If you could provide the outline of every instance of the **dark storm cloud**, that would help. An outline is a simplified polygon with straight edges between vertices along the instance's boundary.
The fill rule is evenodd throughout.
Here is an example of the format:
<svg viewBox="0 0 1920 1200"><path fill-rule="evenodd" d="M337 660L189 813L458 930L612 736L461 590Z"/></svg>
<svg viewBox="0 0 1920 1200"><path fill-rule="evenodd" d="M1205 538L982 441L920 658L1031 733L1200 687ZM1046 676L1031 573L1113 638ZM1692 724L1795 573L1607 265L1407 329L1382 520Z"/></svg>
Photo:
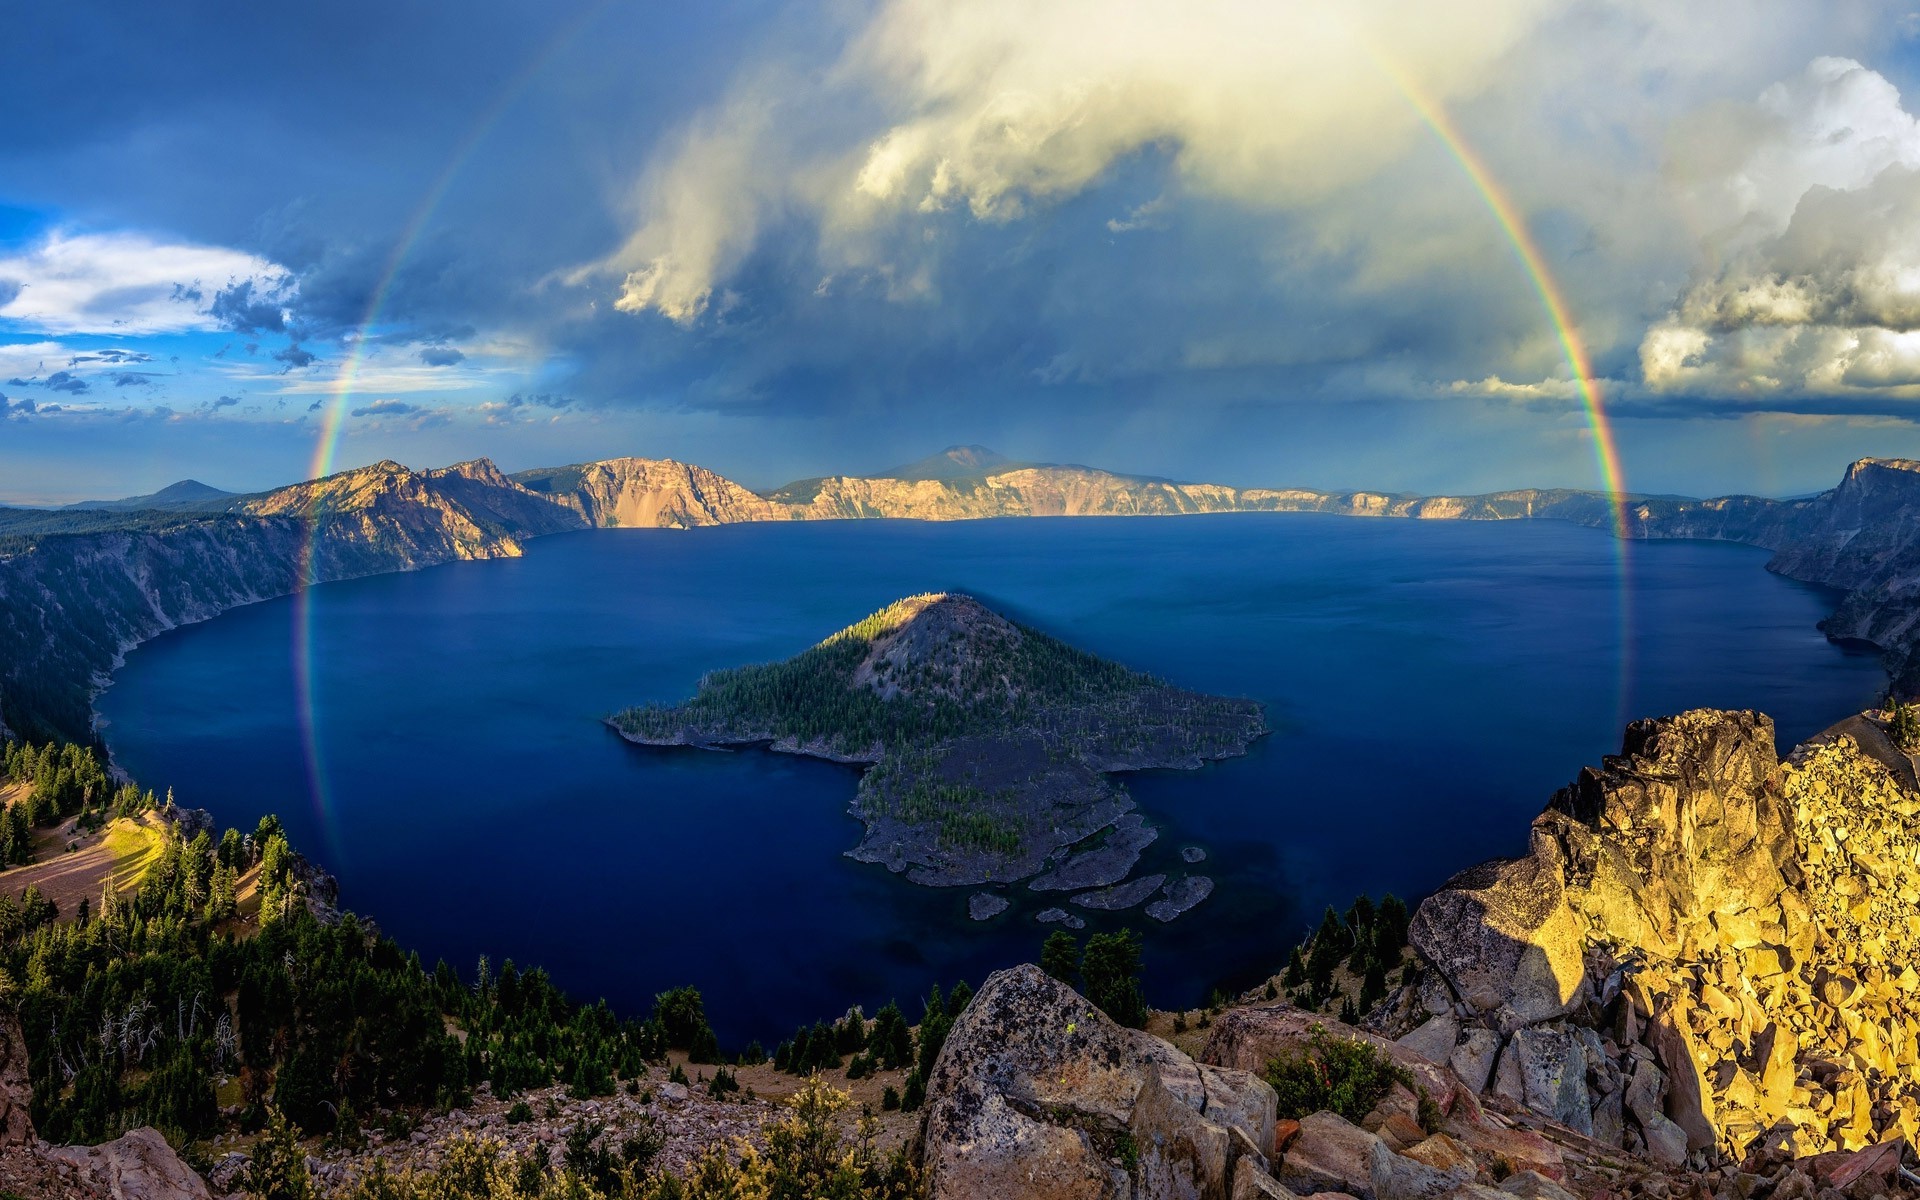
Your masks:
<svg viewBox="0 0 1920 1200"><path fill-rule="evenodd" d="M419 356L421 361L430 366L451 366L464 361L466 355L458 349L446 346L431 345L420 349Z"/></svg>
<svg viewBox="0 0 1920 1200"><path fill-rule="evenodd" d="M217 291L209 310L210 315L229 331L240 334L278 333L286 331L285 313L279 296L257 293L254 280L244 280Z"/></svg>
<svg viewBox="0 0 1920 1200"><path fill-rule="evenodd" d="M51 390L76 395L84 394L90 390L91 385L85 379L63 370L54 373L45 380L43 385Z"/></svg>
<svg viewBox="0 0 1920 1200"><path fill-rule="evenodd" d="M294 343L272 353L271 358L285 364L285 370L292 370L309 366L317 360L317 355Z"/></svg>

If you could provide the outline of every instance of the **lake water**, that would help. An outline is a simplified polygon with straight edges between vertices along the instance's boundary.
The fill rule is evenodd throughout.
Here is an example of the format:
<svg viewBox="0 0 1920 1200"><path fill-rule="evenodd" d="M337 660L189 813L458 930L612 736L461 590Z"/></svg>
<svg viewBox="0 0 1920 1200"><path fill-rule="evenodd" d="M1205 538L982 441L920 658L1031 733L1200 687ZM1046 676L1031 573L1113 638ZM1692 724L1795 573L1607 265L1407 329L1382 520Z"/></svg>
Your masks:
<svg viewBox="0 0 1920 1200"><path fill-rule="evenodd" d="M261 603L161 637L132 653L99 704L114 757L140 780L246 829L268 810L340 877L344 901L410 947L470 974L479 954L545 966L568 991L634 1013L666 986L698 984L725 1044L776 1040L801 1022L913 995L1037 955L1045 899L1017 887L1013 909L985 925L965 919L966 890L927 890L841 856L860 832L845 810L857 777L847 768L774 754L641 749L617 740L598 718L634 702L683 698L709 668L786 657L900 595L964 589L1023 622L1186 687L1259 698L1276 730L1247 757L1198 771L1133 775L1126 784L1164 833L1140 869L1177 869L1180 846L1203 845L1219 890L1171 927L1129 913L1096 917L1090 929L1134 924L1145 933L1149 999L1163 1005L1198 1003L1215 984L1243 984L1276 967L1323 906L1364 890L1418 896L1477 860L1523 851L1527 824L1557 788L1619 744L1621 718L1706 706L1759 708L1777 718L1782 749L1875 699L1883 680L1875 659L1830 645L1815 628L1833 597L1765 573L1765 552L1704 542L1632 545L1626 624L1620 620L1620 547L1603 533L1553 522L1483 524L1247 514L1210 517L834 523L581 533L535 540L524 557L325 585L315 590L315 737L323 786L316 801L295 688L291 600Z"/></svg>

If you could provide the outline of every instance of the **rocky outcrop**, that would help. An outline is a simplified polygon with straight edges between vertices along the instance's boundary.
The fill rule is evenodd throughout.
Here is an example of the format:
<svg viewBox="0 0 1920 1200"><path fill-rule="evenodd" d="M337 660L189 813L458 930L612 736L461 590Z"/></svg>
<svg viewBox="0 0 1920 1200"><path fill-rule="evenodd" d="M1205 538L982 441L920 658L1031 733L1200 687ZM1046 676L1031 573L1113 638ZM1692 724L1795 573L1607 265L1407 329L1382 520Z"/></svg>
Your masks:
<svg viewBox="0 0 1920 1200"><path fill-rule="evenodd" d="M598 528L684 528L786 519L792 514L743 487L705 468L675 461L626 457L562 468L551 468L517 474L514 481L579 514L589 524Z"/></svg>
<svg viewBox="0 0 1920 1200"><path fill-rule="evenodd" d="M80 1183L115 1200L210 1200L206 1182L182 1161L158 1132L146 1127L134 1129L114 1141L96 1147L59 1147L48 1151L48 1157L72 1166Z"/></svg>
<svg viewBox="0 0 1920 1200"><path fill-rule="evenodd" d="M1920 690L1920 462L1899 459L1854 462L1837 488L1810 502L1792 537L1783 541L1768 568L1790 577L1842 590L1848 593L1823 627L1830 636L1867 640L1887 651L1889 669L1900 686L1908 692Z"/></svg>
<svg viewBox="0 0 1920 1200"><path fill-rule="evenodd" d="M1374 1025L1430 1059L1455 1062L1474 1085L1583 1133L1672 1165L1764 1149L1791 1156L1860 1148L1920 1133L1920 979L1911 961L1920 947L1920 797L1846 733L1825 737L1777 761L1771 721L1755 713L1697 711L1630 726L1621 753L1582 773L1533 824L1529 856L1464 872L1420 907L1410 933L1426 973L1376 1014Z"/></svg>
<svg viewBox="0 0 1920 1200"><path fill-rule="evenodd" d="M996 1196L1118 1198L1192 1197L1225 1200L1249 1193L1235 1183L1243 1170L1265 1176L1275 1117L1275 1093L1251 1072L1199 1064L1153 1036L1119 1026L1067 987L1029 964L991 975L954 1025L929 1077L921 1146L929 1200Z"/></svg>

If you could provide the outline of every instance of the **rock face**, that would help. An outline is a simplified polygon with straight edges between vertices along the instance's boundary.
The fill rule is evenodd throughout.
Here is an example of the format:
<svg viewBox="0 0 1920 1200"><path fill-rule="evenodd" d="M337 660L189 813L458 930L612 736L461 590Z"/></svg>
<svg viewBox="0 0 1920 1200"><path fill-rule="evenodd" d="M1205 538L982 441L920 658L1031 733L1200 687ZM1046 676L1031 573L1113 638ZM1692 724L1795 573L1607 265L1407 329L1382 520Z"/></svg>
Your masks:
<svg viewBox="0 0 1920 1200"><path fill-rule="evenodd" d="M1242 1162L1264 1175L1274 1124L1274 1092L1250 1072L1197 1064L1158 1038L1117 1025L1076 993L1030 965L996 973L987 980L953 1028L930 1075L921 1141L929 1200L972 1200L977 1197L1196 1198L1230 1200Z"/></svg>
<svg viewBox="0 0 1920 1200"><path fill-rule="evenodd" d="M91 736L91 697L125 651L165 630L209 618L236 606L292 593L307 583L404 570L453 560L518 556L526 538L585 527L581 518L514 484L484 460L435 471L413 472L390 461L237 501L229 514L167 516L109 532L6 539L0 551L0 721L24 736L85 741Z"/></svg>
<svg viewBox="0 0 1920 1200"><path fill-rule="evenodd" d="M1816 740L1782 763L1775 758L1771 721L1754 713L1696 711L1630 726L1621 754L1581 774L1534 823L1529 856L1466 871L1419 908L1410 933L1427 973L1376 1013L1373 1024L1430 1059L1450 1059L1473 1084L1597 1138L1675 1165L1694 1152L1740 1157L1758 1147L1791 1155L1861 1149L1893 1136L1920 1136L1920 980L1912 961L1920 946L1920 797L1847 733Z"/></svg>
<svg viewBox="0 0 1920 1200"><path fill-rule="evenodd" d="M1813 500L1789 540L1784 538L1768 568L1790 577L1841 589L1849 593L1823 627L1830 636L1869 640L1887 651L1889 669L1898 684L1909 691L1920 689L1920 557L1920 461L1866 459L1852 464L1838 488Z"/></svg>
<svg viewBox="0 0 1920 1200"><path fill-rule="evenodd" d="M71 1164L82 1181L116 1200L210 1200L206 1183L180 1159L157 1131L145 1127L132 1130L115 1141L96 1147L61 1147L48 1151L49 1157Z"/></svg>
<svg viewBox="0 0 1920 1200"><path fill-rule="evenodd" d="M682 528L787 519L789 513L745 488L705 468L673 461L626 457L563 468L550 468L516 474L515 482L578 513L588 524L600 528Z"/></svg>

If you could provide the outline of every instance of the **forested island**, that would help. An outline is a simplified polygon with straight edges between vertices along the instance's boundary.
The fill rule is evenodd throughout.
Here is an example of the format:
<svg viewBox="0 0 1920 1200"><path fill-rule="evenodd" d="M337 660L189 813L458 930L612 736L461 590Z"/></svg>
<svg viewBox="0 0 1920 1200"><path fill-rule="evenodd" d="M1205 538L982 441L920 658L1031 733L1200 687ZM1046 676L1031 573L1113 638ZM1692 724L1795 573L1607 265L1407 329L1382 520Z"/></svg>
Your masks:
<svg viewBox="0 0 1920 1200"><path fill-rule="evenodd" d="M623 737L643 745L724 748L753 745L867 766L850 809L867 827L851 857L884 865L918 883L941 887L1005 883L1036 877L1035 889L1097 887L1121 881L1156 835L1132 814L1133 802L1108 776L1117 771L1191 767L1242 753L1268 729L1258 702L1185 691L1008 620L966 595L938 593L901 599L787 661L712 672L684 704L631 707L608 720Z"/></svg>

